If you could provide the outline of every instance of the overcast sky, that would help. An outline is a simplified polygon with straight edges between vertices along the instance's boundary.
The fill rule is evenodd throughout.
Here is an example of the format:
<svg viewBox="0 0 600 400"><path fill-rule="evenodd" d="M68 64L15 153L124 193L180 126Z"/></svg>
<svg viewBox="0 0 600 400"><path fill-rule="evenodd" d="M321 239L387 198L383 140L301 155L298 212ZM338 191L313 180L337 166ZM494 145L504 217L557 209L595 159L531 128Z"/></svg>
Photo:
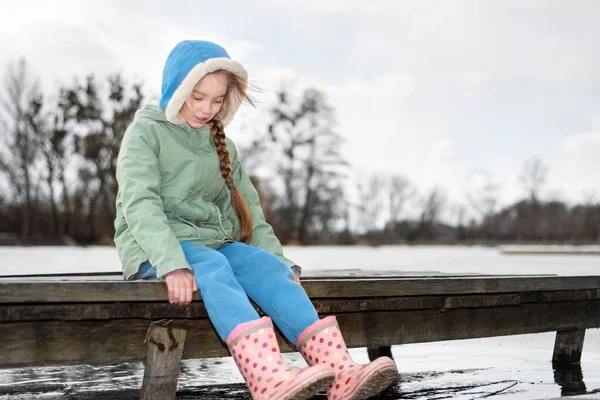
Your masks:
<svg viewBox="0 0 600 400"><path fill-rule="evenodd" d="M325 90L337 114L337 130L346 140L343 152L357 172L385 172L405 174L423 191L438 185L444 188L450 197L459 201L482 182L481 174L489 174L501 186L502 204L524 195L517 179L525 160L539 156L550 169L545 194L572 202L582 200L586 191L600 194L600 1L567 0L563 1L504 0L492 1L309 0L149 1L74 1L22 0L3 4L0 19L0 67L24 55L48 92L62 83L70 83L74 75L122 73L130 80L143 80L148 94L159 95L162 66L169 51L181 39L202 39L216 41L249 70L251 81L266 91L259 95L259 110L245 108L226 132L236 141L243 144L242 123L258 118L268 97L282 79L295 79L299 86L313 85Z"/></svg>

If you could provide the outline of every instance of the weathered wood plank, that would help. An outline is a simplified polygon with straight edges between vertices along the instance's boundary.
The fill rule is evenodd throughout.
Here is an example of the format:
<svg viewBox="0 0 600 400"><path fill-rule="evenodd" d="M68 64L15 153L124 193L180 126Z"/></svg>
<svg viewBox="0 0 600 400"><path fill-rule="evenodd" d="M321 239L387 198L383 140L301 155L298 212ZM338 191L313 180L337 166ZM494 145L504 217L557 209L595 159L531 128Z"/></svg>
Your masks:
<svg viewBox="0 0 600 400"><path fill-rule="evenodd" d="M498 336L600 327L600 300L575 302L530 304L492 308L473 308L413 311L372 312L351 314L341 314L337 316L352 346L376 347L389 345Z"/></svg>
<svg viewBox="0 0 600 400"><path fill-rule="evenodd" d="M311 299L320 314L334 314L351 312L440 309L492 307L533 303L545 303L600 299L600 289L592 290L518 293L452 296L421 296L345 299ZM148 319L193 318L209 318L202 301L197 301L185 306L172 305L166 302L87 303L83 304L64 303L60 304L16 304L0 305L0 322L39 321L57 320L61 321L121 319L134 318Z"/></svg>
<svg viewBox="0 0 600 400"><path fill-rule="evenodd" d="M347 344L351 347L376 347L398 344L509 335L553 331L578 330L600 327L600 299L570 302L522 304L515 306L419 310L383 311L377 312L365 311L337 314ZM148 326L148 319L123 319L102 321L36 322L0 323L0 367L12 367L30 365L66 364L86 362L111 363L143 360L146 355L146 348L143 342ZM208 319L174 319L171 326L187 330L186 344L182 358L193 358L227 356L228 352L213 330ZM283 351L292 351L287 343L281 342Z"/></svg>
<svg viewBox="0 0 600 400"><path fill-rule="evenodd" d="M183 351L186 334L186 330L153 324L149 329L147 337L148 351L140 399L143 400L166 400L175 399L180 368L180 364Z"/></svg>
<svg viewBox="0 0 600 400"><path fill-rule="evenodd" d="M486 277L454 278L450 277L418 278L402 278L318 280L304 280L303 285L311 298L374 297L467 294L499 293L529 291L546 291L596 289L600 288L600 276L550 277ZM111 282L38 282L0 281L0 303L91 302L130 301L156 301L168 299L165 283L155 282L129 282L125 281ZM199 299L198 292L193 297Z"/></svg>
<svg viewBox="0 0 600 400"><path fill-rule="evenodd" d="M156 319L185 318L209 318L204 305L201 301L197 301L185 306L172 305L167 302L143 302L112 303L60 304L18 304L0 305L0 322L6 322L56 320L62 321L122 319L131 318ZM338 313L345 312L394 310L403 309L420 309L441 308L443 304L443 297L417 297L374 299L314 299L313 303L319 313Z"/></svg>
<svg viewBox="0 0 600 400"><path fill-rule="evenodd" d="M303 274L301 279L309 279L313 280L324 279L353 279L376 278L414 278L437 277L494 277L529 276L533 277L544 276L556 276L556 274L514 275L504 274L458 273L446 273L434 271L425 273L427 274L411 271L389 270L375 270L348 269L344 270L318 270L308 271ZM21 274L3 275L0 270L0 281L9 281L13 280L30 281L54 281L58 280L79 281L91 281L100 280L121 281L123 276L121 271L103 272L82 272L60 273L26 274Z"/></svg>
<svg viewBox="0 0 600 400"><path fill-rule="evenodd" d="M585 335L585 330L570 330L568 331L558 331L556 337L552 361L554 366L557 367L563 366L571 364L580 363Z"/></svg>
<svg viewBox="0 0 600 400"><path fill-rule="evenodd" d="M318 312L324 314L334 314L351 312L440 309L492 307L533 303L545 303L600 299L600 289L589 290L494 294L484 295L443 296L417 296L376 298L322 299L311 299ZM183 318L191 319L208 317L204 304L200 300L185 306L172 305L164 301L158 302L89 303L81 304L64 303L60 304L16 304L0 305L0 322L48 321L53 320L65 321L88 320L97 320L137 318L154 320L158 319Z"/></svg>

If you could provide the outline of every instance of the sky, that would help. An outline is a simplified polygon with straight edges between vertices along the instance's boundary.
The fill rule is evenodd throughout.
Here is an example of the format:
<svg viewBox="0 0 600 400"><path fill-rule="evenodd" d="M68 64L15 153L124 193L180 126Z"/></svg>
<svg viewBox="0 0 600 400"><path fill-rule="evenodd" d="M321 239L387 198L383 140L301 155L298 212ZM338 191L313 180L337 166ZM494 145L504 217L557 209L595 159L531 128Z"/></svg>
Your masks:
<svg viewBox="0 0 600 400"><path fill-rule="evenodd" d="M0 18L0 68L24 56L47 92L93 72L100 77L120 71L129 81L141 80L149 97L159 96L162 66L171 48L182 39L200 39L218 42L249 71L251 82L261 88L256 109L244 106L226 133L241 145L251 140L247 125L263 119L273 92L284 82L292 82L297 88L316 87L324 91L335 110L337 132L344 138L343 152L357 179L372 174L402 174L412 181L422 194L439 186L453 202L466 202L467 194L477 192L489 179L498 185L501 206L525 196L518 178L526 160L539 157L548 168L548 178L541 198L555 198L572 203L600 196L600 2L591 0L414 1L392 0L344 0L114 1L24 0L4 3Z"/></svg>

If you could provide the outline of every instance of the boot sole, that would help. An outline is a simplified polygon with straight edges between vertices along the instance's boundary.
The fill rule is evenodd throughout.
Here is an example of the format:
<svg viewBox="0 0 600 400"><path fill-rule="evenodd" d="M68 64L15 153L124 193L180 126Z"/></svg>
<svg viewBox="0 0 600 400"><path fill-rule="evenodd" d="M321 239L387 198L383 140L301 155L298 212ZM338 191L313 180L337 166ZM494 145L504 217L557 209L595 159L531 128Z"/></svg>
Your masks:
<svg viewBox="0 0 600 400"><path fill-rule="evenodd" d="M358 389L354 393L350 393L343 399L362 400L367 399L380 393L393 383L398 378L398 372L395 364L391 359L390 362L384 364L378 367L372 374L365 376L361 382L357 385Z"/></svg>
<svg viewBox="0 0 600 400"><path fill-rule="evenodd" d="M291 389L293 390L287 393L281 397L277 395L277 399L284 400L303 400L308 399L326 387L334 381L335 375L333 371L324 369L315 373L314 375L303 380L304 382L299 384L300 387ZM313 381L306 386L305 380L310 380Z"/></svg>

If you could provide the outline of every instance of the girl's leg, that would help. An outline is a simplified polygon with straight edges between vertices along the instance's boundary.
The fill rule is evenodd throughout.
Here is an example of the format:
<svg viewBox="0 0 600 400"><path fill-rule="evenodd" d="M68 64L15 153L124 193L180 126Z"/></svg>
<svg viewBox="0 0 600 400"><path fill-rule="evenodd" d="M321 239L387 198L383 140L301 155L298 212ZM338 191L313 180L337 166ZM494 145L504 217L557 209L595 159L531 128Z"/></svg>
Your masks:
<svg viewBox="0 0 600 400"><path fill-rule="evenodd" d="M211 248L201 247L189 242L181 242L187 260L192 268L203 301L207 310L209 317L221 339L225 341L231 332L239 325L243 323L256 320L260 318L243 289L238 282L227 259L219 252Z"/></svg>
<svg viewBox="0 0 600 400"><path fill-rule="evenodd" d="M134 276L129 279L133 280L150 280L148 281L160 280L157 275L156 271L148 261L146 261L140 265L138 272Z"/></svg>
<svg viewBox="0 0 600 400"><path fill-rule="evenodd" d="M318 314L303 288L294 282L292 273L289 267L276 256L259 248L236 242L227 245L217 250L227 258L232 269L240 284L249 296L266 314L270 316L283 333L292 343L296 342L298 336L308 327L319 320Z"/></svg>
<svg viewBox="0 0 600 400"><path fill-rule="evenodd" d="M243 288L238 282L226 257L216 250L200 247L184 241L182 247L188 261L192 267L208 313L220 337L226 342L247 385L254 399L306 399L330 384L336 375L328 366L322 365L301 369L287 367L282 360L277 340L270 319L266 317L260 318L250 302Z"/></svg>

